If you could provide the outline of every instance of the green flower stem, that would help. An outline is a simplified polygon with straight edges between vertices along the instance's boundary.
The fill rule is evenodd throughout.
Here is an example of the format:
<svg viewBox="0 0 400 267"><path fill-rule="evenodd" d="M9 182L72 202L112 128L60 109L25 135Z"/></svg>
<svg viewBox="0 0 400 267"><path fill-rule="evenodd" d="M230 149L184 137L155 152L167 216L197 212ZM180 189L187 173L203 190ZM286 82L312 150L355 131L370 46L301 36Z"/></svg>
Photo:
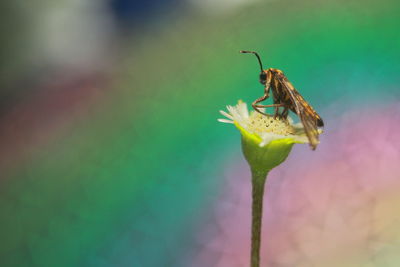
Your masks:
<svg viewBox="0 0 400 267"><path fill-rule="evenodd" d="M267 176L270 170L281 164L286 159L292 148L294 143L292 139L284 139L274 140L262 147L259 146L259 140L257 140L257 136L252 135L242 130L242 150L245 157L250 166L252 177L252 218L251 241L251 267L260 267L260 256L261 234L262 219L263 203L264 189Z"/></svg>
<svg viewBox="0 0 400 267"><path fill-rule="evenodd" d="M260 254L261 236L262 222L263 200L265 183L268 173L252 170L252 217L251 240L251 262L250 267L259 267L260 263Z"/></svg>

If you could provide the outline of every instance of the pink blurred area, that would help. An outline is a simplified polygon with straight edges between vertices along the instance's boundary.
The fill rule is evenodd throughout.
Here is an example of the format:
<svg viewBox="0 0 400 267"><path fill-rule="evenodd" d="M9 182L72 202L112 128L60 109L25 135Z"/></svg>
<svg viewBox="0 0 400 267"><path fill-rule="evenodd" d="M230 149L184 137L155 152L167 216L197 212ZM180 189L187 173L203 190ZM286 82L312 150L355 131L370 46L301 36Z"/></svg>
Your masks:
<svg viewBox="0 0 400 267"><path fill-rule="evenodd" d="M400 257L396 249L400 244L400 142L400 111L399 104L384 108L357 110L338 118L326 121L330 128L322 137L321 143L315 153L303 145L296 145L287 161L272 171L268 177L264 202L264 210L262 239L262 266L282 267L287 266L352 266L400 266ZM207 226L200 232L197 238L200 249L191 266L207 266L230 267L249 266L251 196L250 172L243 158L227 166L224 190Z"/></svg>

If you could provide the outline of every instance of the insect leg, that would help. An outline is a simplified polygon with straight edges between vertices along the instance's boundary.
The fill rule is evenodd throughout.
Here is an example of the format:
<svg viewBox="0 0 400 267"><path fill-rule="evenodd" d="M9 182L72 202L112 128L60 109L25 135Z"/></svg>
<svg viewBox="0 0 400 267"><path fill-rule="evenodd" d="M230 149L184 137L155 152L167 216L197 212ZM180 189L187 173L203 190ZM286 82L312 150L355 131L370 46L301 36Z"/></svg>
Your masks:
<svg viewBox="0 0 400 267"><path fill-rule="evenodd" d="M282 111L281 116L282 118L287 119L289 111L289 110L288 106L284 106L284 110Z"/></svg>
<svg viewBox="0 0 400 267"><path fill-rule="evenodd" d="M260 105L257 105L257 103L259 103L265 100L269 97L268 94L264 94L263 96L255 100L252 104L253 109L261 114L265 115L269 115L265 113L258 109Z"/></svg>
<svg viewBox="0 0 400 267"><path fill-rule="evenodd" d="M276 119L277 117L287 119L287 118L289 111L289 107L286 105L282 103L278 104L269 105L275 107L275 111L274 118ZM279 115L279 107L283 107L284 108L282 112Z"/></svg>
<svg viewBox="0 0 400 267"><path fill-rule="evenodd" d="M264 89L264 95L261 97L257 99L252 103L252 108L253 106L254 110L261 114L265 115L269 115L258 109L263 105L256 105L259 103L269 98L270 86L271 88L272 73L269 71L266 72L267 78L266 76L266 81Z"/></svg>
<svg viewBox="0 0 400 267"><path fill-rule="evenodd" d="M259 108L276 107L282 107L285 105L283 104L272 104L268 105L254 105Z"/></svg>
<svg viewBox="0 0 400 267"><path fill-rule="evenodd" d="M274 120L275 119L278 117L279 117L279 107L281 106L275 106ZM277 105L279 105L278 103Z"/></svg>

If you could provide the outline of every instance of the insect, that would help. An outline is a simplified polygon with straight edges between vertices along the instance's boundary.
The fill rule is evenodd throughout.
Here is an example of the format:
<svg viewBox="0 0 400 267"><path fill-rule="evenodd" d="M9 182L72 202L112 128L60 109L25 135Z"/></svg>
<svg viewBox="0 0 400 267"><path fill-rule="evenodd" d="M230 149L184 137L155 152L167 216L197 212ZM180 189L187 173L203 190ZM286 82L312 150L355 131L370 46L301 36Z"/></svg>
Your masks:
<svg viewBox="0 0 400 267"><path fill-rule="evenodd" d="M269 115L260 110L260 108L267 108L271 107L275 108L274 118L278 117L286 119L290 110L298 115L303 125L305 132L309 140L312 150L315 150L319 142L319 135L318 128L324 126L323 120L317 113L305 100L289 81L282 71L278 69L271 68L264 70L262 64L260 57L257 52L251 51L239 51L242 53L249 53L253 54L257 57L261 70L259 77L259 81L264 87L264 95L253 102L252 107L258 112L264 115ZM272 90L273 96L273 104L265 105L259 103L269 98L270 90ZM283 108L282 112L280 112L279 108Z"/></svg>

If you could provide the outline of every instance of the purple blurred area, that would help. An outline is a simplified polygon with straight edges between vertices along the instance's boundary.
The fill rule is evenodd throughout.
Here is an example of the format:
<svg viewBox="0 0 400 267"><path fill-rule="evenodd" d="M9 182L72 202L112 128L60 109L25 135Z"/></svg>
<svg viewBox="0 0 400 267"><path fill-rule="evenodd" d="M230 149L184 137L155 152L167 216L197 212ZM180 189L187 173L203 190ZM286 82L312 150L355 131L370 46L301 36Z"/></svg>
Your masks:
<svg viewBox="0 0 400 267"><path fill-rule="evenodd" d="M400 134L400 108L396 104L388 107L380 107L380 111L366 116L370 109L355 110L339 117L328 119L337 126L321 136L321 143L318 147L318 153L312 153L304 146L296 146L286 162L271 171L266 184L266 195L264 199L264 215L262 239L262 258L265 266L321 266L325 267L348 266L396 266L397 256L400 214L398 205L400 185ZM237 164L226 166L225 188L213 213L197 240L197 250L192 254L196 261L187 264L194 267L211 266L248 266L250 248L250 231L251 189L247 178L250 174L249 169L240 157ZM389 259L394 259L389 265Z"/></svg>

